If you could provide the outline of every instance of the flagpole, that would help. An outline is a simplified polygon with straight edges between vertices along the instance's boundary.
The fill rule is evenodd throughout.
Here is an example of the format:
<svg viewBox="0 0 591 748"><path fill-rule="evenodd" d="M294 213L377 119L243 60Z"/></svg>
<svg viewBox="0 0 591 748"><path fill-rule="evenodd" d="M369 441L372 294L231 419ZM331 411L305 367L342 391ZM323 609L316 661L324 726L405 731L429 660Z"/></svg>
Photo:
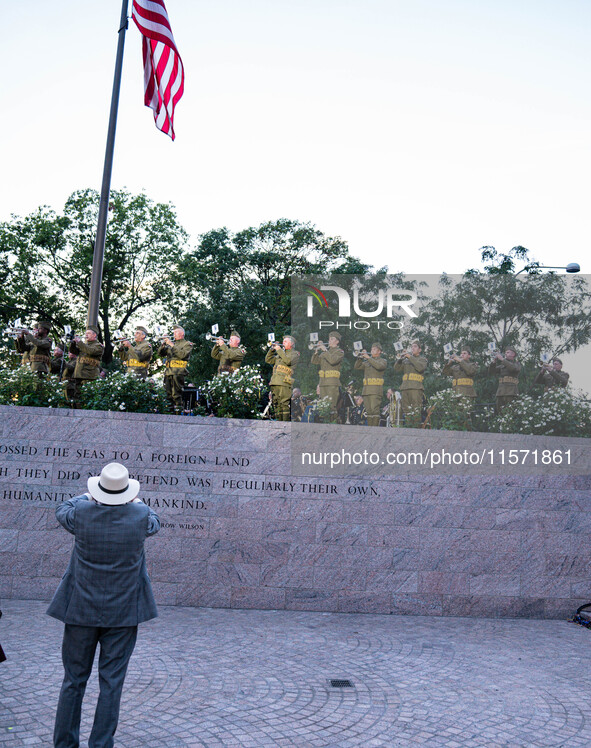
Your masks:
<svg viewBox="0 0 591 748"><path fill-rule="evenodd" d="M128 0L122 0L122 7L114 78L104 166L100 199L97 227L94 248L91 281L87 319L87 325L98 325L98 317L105 245L112 168L122 68L125 37L125 33L128 25L127 13L128 9Z"/></svg>

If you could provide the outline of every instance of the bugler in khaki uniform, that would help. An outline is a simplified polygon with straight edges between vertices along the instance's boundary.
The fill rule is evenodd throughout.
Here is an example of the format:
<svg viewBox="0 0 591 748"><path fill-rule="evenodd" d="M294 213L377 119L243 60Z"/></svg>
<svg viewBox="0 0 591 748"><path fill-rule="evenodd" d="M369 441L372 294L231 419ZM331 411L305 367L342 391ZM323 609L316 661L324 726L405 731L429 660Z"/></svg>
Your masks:
<svg viewBox="0 0 591 748"><path fill-rule="evenodd" d="M428 363L426 358L421 355L420 343L416 340L411 343L411 352L405 352L395 361L394 370L403 374L400 390L402 398L401 402L405 426L419 428L422 422L422 409L424 394L424 374Z"/></svg>
<svg viewBox="0 0 591 748"><path fill-rule="evenodd" d="M212 358L219 361L217 372L219 374L223 372L232 373L240 368L242 362L246 354L245 349L240 346L240 336L237 331L232 331L229 340L229 345L227 345L222 337L218 338L211 352Z"/></svg>
<svg viewBox="0 0 591 748"><path fill-rule="evenodd" d="M185 330L179 325L173 325L173 332L174 342L165 336L157 354L165 360L164 388L172 410L177 413L182 412L183 406L182 394L184 386L189 358L193 348L193 343L184 338Z"/></svg>
<svg viewBox="0 0 591 748"><path fill-rule="evenodd" d="M24 334L20 335L17 335L15 339L15 348L18 353L21 353L21 366L29 366L29 350L25 347ZM35 323L33 328L35 332L38 325Z"/></svg>
<svg viewBox="0 0 591 748"><path fill-rule="evenodd" d="M517 361L515 348L507 347L504 358L501 353L497 352L494 359L489 366L489 374L493 374L499 377L499 383L496 394L496 412L500 413L504 407L515 399L518 394L518 380L521 369L521 364Z"/></svg>
<svg viewBox="0 0 591 748"><path fill-rule="evenodd" d="M339 346L341 336L339 332L330 332L328 342L328 349L321 341L317 345L315 351L311 359L311 363L319 366L319 398L330 397L332 405L331 421L336 422L336 411L340 388L340 371L345 352Z"/></svg>
<svg viewBox="0 0 591 748"><path fill-rule="evenodd" d="M147 378L149 371L149 367L153 353L151 345L147 340L148 331L143 326L139 326L135 329L133 345L129 340L123 340L120 346L119 351L123 365L127 372L142 380Z"/></svg>
<svg viewBox="0 0 591 748"><path fill-rule="evenodd" d="M378 342L374 342L371 347L371 355L364 350L356 360L354 368L363 370L364 372L362 395L366 413L368 426L379 426L381 401L382 401L383 387L384 382L383 373L387 367L387 363L385 359L381 357L382 351L382 345Z"/></svg>
<svg viewBox="0 0 591 748"><path fill-rule="evenodd" d="M458 394L469 398L475 401L476 395L476 391L474 387L474 378L478 372L479 368L478 364L470 360L471 355L471 351L468 346L463 346L461 350L460 356L452 355L445 365L442 372L444 376L452 376L452 389Z"/></svg>
<svg viewBox="0 0 591 748"><path fill-rule="evenodd" d="M270 387L272 394L273 404L276 419L282 421L289 421L291 417L291 398L294 379L294 371L299 359L300 353L294 349L296 339L291 336L283 336L283 349L278 342L273 344L265 356L265 362L274 366L270 382Z"/></svg>
<svg viewBox="0 0 591 748"><path fill-rule="evenodd" d="M552 359L552 365L543 364L540 370L534 380L534 384L543 384L545 393L555 387L566 387L570 378L568 373L562 370L562 361L556 357Z"/></svg>
<svg viewBox="0 0 591 748"><path fill-rule="evenodd" d="M63 349L57 345L53 352L50 364L51 375L57 375L59 381L61 377L64 368L65 362Z"/></svg>
<svg viewBox="0 0 591 748"><path fill-rule="evenodd" d="M17 351L23 353L22 364L29 364L31 371L37 373L42 378L50 372L51 368L51 339L47 336L51 328L51 323L47 322L39 322L35 327L34 334L22 331L16 338L16 345Z"/></svg>
<svg viewBox="0 0 591 748"><path fill-rule="evenodd" d="M84 342L79 336L74 337L69 348L71 353L77 355L73 372L74 388L73 407L76 407L79 400L82 386L85 381L92 381L97 379L100 374L100 363L104 350L104 346L97 340L98 332L98 327L89 324L85 333L85 338Z"/></svg>

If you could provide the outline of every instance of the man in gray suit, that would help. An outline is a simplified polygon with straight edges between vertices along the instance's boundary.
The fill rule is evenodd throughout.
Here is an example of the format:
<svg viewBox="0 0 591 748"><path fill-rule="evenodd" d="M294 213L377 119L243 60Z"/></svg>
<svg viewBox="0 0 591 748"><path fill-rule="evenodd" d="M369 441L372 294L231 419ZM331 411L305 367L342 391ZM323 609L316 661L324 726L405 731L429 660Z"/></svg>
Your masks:
<svg viewBox="0 0 591 748"><path fill-rule="evenodd" d="M88 493L66 501L57 508L56 515L61 525L76 538L68 568L46 613L65 623L62 651L62 659L65 673L58 703L54 733L54 748L78 748L82 700L92 668L96 647L100 644L99 669L100 691L88 748L112 748L118 722L120 699L129 660L135 645L138 624L158 616L145 561L144 540L160 530L159 517L138 498L139 482L129 478L127 469L119 463L110 463L103 468L100 476L88 478Z"/></svg>

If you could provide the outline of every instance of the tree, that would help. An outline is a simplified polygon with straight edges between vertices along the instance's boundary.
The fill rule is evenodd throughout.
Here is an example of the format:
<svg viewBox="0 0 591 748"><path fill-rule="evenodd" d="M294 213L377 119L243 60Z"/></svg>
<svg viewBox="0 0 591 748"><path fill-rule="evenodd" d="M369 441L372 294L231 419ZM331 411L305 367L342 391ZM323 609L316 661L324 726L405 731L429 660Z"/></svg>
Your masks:
<svg viewBox="0 0 591 748"><path fill-rule="evenodd" d="M574 351L591 341L591 291L585 277L540 272L539 263L529 258L528 250L519 246L504 254L497 253L494 247L482 247L482 260L485 264L484 271L470 270L458 280L443 275L439 293L431 302L419 321L425 331L425 337L435 349L440 349L444 342L450 342L457 346L469 344L476 355L486 356L488 343L493 342L501 352L508 346L514 346L524 367L521 377L521 390L526 391L531 387L542 352L558 356L564 353ZM482 376L477 379L479 394L489 401L492 397L497 382L493 379ZM516 261L526 264L526 275L514 275Z"/></svg>
<svg viewBox="0 0 591 748"><path fill-rule="evenodd" d="M99 199L97 191L88 189L75 192L67 199L62 216L43 206L25 219L14 216L10 222L0 224L0 256L12 266L10 296L24 315L42 316L59 325L74 323L79 330L83 327L88 301ZM186 298L186 280L179 270L188 235L178 223L173 207L168 204L156 204L144 194L134 195L123 190L111 192L99 313L99 325L105 347L105 361L111 360L113 348L111 338L114 329L122 329L140 312L153 314L181 306L178 300Z"/></svg>
<svg viewBox="0 0 591 748"><path fill-rule="evenodd" d="M273 331L278 339L291 328L291 279L293 275L332 273L365 273L369 267L350 255L346 242L338 237L328 237L309 223L286 219L281 219L232 234L227 228L212 230L201 236L198 246L188 254L182 265L184 278L194 278L199 291L198 298L188 315L195 321L188 324L195 339L202 338L213 324L219 324L221 333L226 337L234 326L242 334L242 340L249 352L248 363L262 363L268 333ZM191 368L191 375L203 378L212 374L212 362L208 350L200 346Z"/></svg>
<svg viewBox="0 0 591 748"><path fill-rule="evenodd" d="M506 253L499 252L492 246L488 245L480 248L481 254L481 260L484 266L484 272L490 275L507 274L516 274L516 262L527 263L523 269L525 272L533 274L539 271L539 262L529 259L529 250L520 245L515 246ZM480 271L473 269L469 269L466 274L478 274Z"/></svg>
<svg viewBox="0 0 591 748"><path fill-rule="evenodd" d="M72 313L59 285L51 289L48 277L39 258L39 247L60 243L63 223L48 207L41 207L32 215L23 219L13 216L11 221L0 224L0 313L3 323L20 318L44 318L60 325L69 321Z"/></svg>

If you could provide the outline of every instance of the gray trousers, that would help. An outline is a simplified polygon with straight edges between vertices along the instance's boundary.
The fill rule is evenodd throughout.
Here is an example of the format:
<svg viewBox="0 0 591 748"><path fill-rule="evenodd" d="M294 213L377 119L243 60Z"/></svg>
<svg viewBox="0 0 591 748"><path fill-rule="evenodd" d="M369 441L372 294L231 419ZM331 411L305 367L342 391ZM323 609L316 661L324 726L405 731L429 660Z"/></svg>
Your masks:
<svg viewBox="0 0 591 748"><path fill-rule="evenodd" d="M54 748L78 748L82 702L87 682L91 672L96 648L100 644L99 664L99 695L92 729L88 744L89 748L113 748L115 731L118 723L121 694L129 660L133 651L137 636L137 626L100 628L65 624L62 648L62 658L65 674L59 697L54 732Z"/></svg>

